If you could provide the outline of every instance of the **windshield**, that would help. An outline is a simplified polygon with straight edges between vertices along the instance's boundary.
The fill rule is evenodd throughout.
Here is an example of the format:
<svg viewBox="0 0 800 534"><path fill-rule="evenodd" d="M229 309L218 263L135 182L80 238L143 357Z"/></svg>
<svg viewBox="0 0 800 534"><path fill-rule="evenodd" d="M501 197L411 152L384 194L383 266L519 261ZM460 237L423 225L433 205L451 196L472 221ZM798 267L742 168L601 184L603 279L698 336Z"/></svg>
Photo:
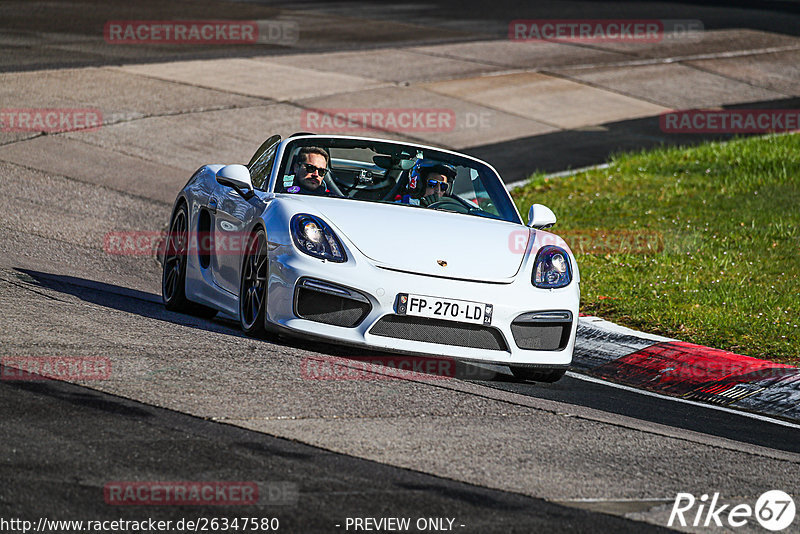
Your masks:
<svg viewBox="0 0 800 534"><path fill-rule="evenodd" d="M433 149L392 142L337 138L315 137L291 140L287 142L274 186L275 193L296 194L322 194L347 200L381 203L394 203L418 209L435 209L519 223L520 219L499 177L489 166L473 159ZM323 180L317 188L315 181Z"/></svg>

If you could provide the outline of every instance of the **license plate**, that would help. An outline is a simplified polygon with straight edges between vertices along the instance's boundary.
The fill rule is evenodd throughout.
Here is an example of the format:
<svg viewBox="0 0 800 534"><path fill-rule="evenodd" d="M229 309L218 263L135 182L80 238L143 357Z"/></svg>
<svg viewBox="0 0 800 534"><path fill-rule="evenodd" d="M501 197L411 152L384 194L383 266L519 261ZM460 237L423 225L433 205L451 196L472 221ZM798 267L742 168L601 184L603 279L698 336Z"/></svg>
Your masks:
<svg viewBox="0 0 800 534"><path fill-rule="evenodd" d="M396 309L398 315L406 315L439 319L485 325L491 325L493 305L484 303L411 294L398 294Z"/></svg>

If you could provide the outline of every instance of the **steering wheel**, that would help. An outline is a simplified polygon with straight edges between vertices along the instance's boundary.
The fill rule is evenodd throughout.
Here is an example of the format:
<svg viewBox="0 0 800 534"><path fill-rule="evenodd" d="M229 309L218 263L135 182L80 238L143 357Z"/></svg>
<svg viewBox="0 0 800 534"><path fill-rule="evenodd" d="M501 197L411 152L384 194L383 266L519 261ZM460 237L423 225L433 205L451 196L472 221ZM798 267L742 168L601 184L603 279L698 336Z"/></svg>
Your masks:
<svg viewBox="0 0 800 534"><path fill-rule="evenodd" d="M442 199L432 203L427 206L429 208L438 209L442 209L446 211L453 211L459 213L469 213L473 210L468 206L466 206L454 198L450 197L442 197Z"/></svg>

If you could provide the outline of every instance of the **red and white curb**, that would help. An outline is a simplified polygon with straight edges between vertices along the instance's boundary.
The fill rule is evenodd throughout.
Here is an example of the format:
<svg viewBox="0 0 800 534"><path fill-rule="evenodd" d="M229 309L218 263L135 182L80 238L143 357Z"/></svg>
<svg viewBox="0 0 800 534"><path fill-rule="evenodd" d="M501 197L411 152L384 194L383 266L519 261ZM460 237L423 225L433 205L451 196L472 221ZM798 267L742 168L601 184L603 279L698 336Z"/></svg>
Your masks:
<svg viewBox="0 0 800 534"><path fill-rule="evenodd" d="M579 322L572 369L584 375L656 393L762 414L792 421L800 421L800 368L757 359L730 352L635 331L592 316L581 316Z"/></svg>

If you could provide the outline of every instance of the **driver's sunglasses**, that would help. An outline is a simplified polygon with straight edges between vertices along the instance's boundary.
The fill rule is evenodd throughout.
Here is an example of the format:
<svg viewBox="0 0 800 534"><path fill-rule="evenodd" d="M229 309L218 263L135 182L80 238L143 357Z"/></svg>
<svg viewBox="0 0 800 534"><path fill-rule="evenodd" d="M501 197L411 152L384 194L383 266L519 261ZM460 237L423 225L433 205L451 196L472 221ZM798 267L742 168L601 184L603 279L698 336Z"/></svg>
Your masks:
<svg viewBox="0 0 800 534"><path fill-rule="evenodd" d="M327 168L320 168L308 163L300 163L304 168L306 172L310 174L316 172L320 177L324 177L328 172Z"/></svg>
<svg viewBox="0 0 800 534"><path fill-rule="evenodd" d="M432 188L434 188L434 189L438 187L440 188L442 192L446 192L448 189L449 184L447 182L443 181L435 180L431 179L427 181L427 185Z"/></svg>

